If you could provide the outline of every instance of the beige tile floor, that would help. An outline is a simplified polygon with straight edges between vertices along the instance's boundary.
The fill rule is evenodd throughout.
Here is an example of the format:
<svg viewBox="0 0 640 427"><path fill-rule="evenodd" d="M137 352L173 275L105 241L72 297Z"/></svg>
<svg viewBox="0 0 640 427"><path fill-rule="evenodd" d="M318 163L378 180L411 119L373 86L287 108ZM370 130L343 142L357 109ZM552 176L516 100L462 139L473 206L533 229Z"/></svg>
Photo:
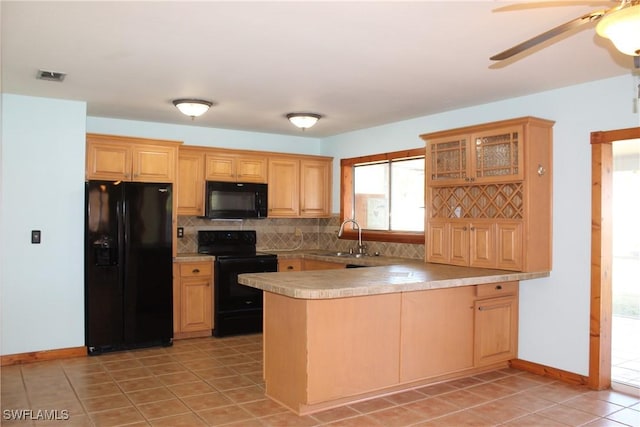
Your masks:
<svg viewBox="0 0 640 427"><path fill-rule="evenodd" d="M504 369L396 394L302 417L298 417L265 397L261 372L262 366L261 335L220 339L208 338L177 341L172 347L143 349L88 357L4 367L1 371L1 426L218 426L453 426L580 426L640 426L640 397L613 391L592 391L512 369ZM11 419L19 414L30 419L26 420ZM56 420L38 420L38 418L60 418Z"/></svg>

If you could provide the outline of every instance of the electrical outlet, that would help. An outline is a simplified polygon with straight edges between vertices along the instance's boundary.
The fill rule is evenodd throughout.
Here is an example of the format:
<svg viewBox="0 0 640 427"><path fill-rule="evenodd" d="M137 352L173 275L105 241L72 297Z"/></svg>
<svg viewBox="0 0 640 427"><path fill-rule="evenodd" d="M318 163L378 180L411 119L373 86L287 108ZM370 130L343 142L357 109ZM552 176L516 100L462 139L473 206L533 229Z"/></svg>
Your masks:
<svg viewBox="0 0 640 427"><path fill-rule="evenodd" d="M298 237L302 236L302 234L303 234L301 229L300 228L296 228L295 231L295 236L299 236Z"/></svg>
<svg viewBox="0 0 640 427"><path fill-rule="evenodd" d="M183 238L184 236L184 228L182 227L178 227L177 230L177 237L179 238Z"/></svg>

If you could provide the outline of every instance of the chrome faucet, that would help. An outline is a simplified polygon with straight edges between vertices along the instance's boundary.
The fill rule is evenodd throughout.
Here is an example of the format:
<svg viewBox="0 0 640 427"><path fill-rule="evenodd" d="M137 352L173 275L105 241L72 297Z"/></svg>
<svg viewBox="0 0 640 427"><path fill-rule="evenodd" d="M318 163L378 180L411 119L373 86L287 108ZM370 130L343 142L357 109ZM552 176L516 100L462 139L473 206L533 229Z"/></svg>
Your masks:
<svg viewBox="0 0 640 427"><path fill-rule="evenodd" d="M366 245L363 245L362 240L362 230L355 218L350 218L352 219L347 219L343 221L338 232L338 237L341 237L344 231L345 224L349 223L353 223L355 227L358 231L358 240L357 253L362 254L366 254Z"/></svg>

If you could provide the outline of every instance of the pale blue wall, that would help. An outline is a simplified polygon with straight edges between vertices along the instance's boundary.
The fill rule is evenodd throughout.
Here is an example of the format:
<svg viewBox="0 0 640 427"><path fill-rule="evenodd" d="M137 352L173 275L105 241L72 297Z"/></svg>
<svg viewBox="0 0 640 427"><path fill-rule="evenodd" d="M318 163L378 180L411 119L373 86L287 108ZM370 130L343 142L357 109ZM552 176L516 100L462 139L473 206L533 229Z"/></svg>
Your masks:
<svg viewBox="0 0 640 427"><path fill-rule="evenodd" d="M553 269L550 278L523 282L521 286L519 358L585 375L588 374L589 305L590 285L591 167L590 132L640 126L639 115L634 105L638 82L629 75L508 100L414 119L336 136L323 140L323 153L338 159L374 153L420 147L424 145L417 135L434 131L529 115L557 121L554 127L554 172ZM339 210L339 169L334 167L333 210Z"/></svg>
<svg viewBox="0 0 640 427"><path fill-rule="evenodd" d="M180 140L187 144L326 155L334 156L334 212L339 209L339 182L338 159L342 158L422 146L419 134L433 131L527 115L532 115L554 120L554 267L550 278L524 282L521 287L519 358L585 375L588 371L588 348L590 269L590 132L640 126L637 112L633 108L637 82L629 75L505 101L408 120L319 140L307 138L88 117L85 130L92 132ZM2 261L1 284L2 331L0 354L6 354L83 345L82 226L85 113L83 103L4 95L3 116L1 235ZM43 229L43 245L29 245L29 231L34 228ZM47 183L51 191L41 192Z"/></svg>
<svg viewBox="0 0 640 427"><path fill-rule="evenodd" d="M86 107L84 102L66 101L9 95L2 95L2 144L0 222L0 248L1 252L0 281L1 333L0 348L1 354L11 354L42 350L84 346L83 247L84 223L83 215ZM29 243L32 229L42 230L42 243L38 245Z"/></svg>

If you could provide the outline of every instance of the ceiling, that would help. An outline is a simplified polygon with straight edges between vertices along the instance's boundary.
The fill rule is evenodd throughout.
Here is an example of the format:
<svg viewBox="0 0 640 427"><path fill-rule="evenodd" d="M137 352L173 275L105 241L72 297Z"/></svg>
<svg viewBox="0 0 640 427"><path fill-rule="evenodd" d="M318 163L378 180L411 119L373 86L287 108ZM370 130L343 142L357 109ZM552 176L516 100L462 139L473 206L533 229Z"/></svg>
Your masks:
<svg viewBox="0 0 640 427"><path fill-rule="evenodd" d="M490 62L489 57L531 37L595 9L603 9L602 2L575 1L547 7L532 4L504 7L515 2L485 1L386 1L321 1L195 2L175 1L41 2L1 1L2 92L86 101L88 116L105 117L295 135L319 138L407 119L586 82L633 73L633 58L617 53L609 41L596 36L593 23L556 38L527 53L500 63ZM204 115L192 121L171 104L172 98L195 97L210 100L217 104ZM303 132L283 118L287 112L310 111L324 116L316 126ZM35 79L38 69L68 73L62 83Z"/></svg>

